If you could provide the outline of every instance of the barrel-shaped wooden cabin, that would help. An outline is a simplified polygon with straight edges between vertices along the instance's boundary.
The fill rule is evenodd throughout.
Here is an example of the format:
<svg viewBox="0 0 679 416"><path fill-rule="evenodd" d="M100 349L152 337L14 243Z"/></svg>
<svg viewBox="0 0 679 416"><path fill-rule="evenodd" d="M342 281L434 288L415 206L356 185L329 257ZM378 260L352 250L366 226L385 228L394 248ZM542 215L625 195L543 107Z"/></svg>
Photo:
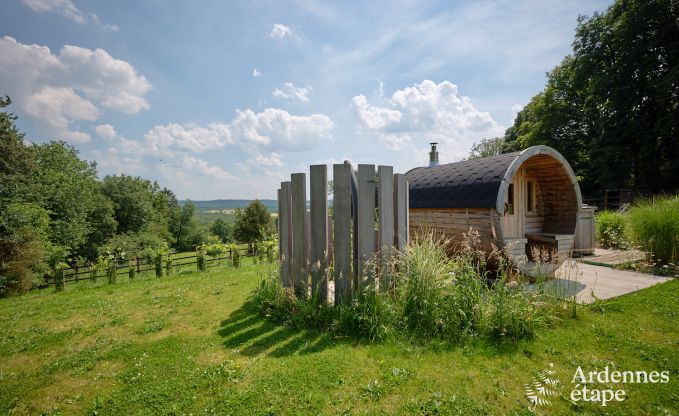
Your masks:
<svg viewBox="0 0 679 416"><path fill-rule="evenodd" d="M558 250L564 256L572 249L579 209L582 205L580 190L573 169L560 153L548 146L534 146L518 152L446 164L437 165L438 155L433 145L430 166L412 169L406 175L409 185L410 232L414 235L423 230L432 230L443 234L450 239L459 241L464 233L473 228L479 232L483 249L490 249L491 242L500 248L506 247L512 256L530 255L532 247L536 246Z"/></svg>

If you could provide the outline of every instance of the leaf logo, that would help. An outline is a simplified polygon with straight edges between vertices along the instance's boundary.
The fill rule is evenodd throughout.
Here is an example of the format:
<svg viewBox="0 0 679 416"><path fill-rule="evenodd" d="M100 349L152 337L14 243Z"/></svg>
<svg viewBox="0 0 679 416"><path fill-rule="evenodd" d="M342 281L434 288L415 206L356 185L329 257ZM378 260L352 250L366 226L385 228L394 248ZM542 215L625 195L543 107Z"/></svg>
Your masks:
<svg viewBox="0 0 679 416"><path fill-rule="evenodd" d="M542 371L539 371L534 374L530 383L524 385L526 397L529 401L531 411L540 406L546 406L551 405L551 401L549 399L558 396L558 391L557 390L561 381L555 378L556 372L553 368L553 363L550 363L548 368Z"/></svg>

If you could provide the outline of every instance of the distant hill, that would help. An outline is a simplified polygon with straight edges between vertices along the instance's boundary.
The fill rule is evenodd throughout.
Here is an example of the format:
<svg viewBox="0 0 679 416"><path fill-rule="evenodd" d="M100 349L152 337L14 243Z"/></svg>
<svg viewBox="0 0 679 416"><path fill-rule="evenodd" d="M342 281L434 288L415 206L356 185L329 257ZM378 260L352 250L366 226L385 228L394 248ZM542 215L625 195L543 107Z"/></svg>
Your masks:
<svg viewBox="0 0 679 416"><path fill-rule="evenodd" d="M196 207L197 211L224 210L229 209L244 208L248 206L252 200L225 199L225 200L219 199L221 200L195 201L191 201ZM277 212L277 201L273 200L261 199L260 201L272 212ZM182 200L178 203L183 206L188 200Z"/></svg>

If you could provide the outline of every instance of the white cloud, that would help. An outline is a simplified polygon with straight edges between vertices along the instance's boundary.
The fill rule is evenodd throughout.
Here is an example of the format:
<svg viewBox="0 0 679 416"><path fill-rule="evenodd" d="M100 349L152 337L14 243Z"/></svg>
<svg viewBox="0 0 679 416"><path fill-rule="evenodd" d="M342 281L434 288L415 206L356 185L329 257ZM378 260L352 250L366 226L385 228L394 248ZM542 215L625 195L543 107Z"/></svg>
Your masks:
<svg viewBox="0 0 679 416"><path fill-rule="evenodd" d="M283 24L279 23L272 24L272 29L269 35L271 38L278 39L283 39L287 37L292 37L294 36L293 32L291 28Z"/></svg>
<svg viewBox="0 0 679 416"><path fill-rule="evenodd" d="M486 137L494 137L503 133L502 127L486 112L481 111L476 108L469 97L459 95L457 86L446 80L438 84L428 79L419 84L396 91L387 102L385 107L370 105L365 97L360 95L353 98L353 108L363 128L378 135L380 141L389 147L395 149L402 149L414 141L419 142L414 146L418 148L429 141L437 141L448 147L447 157L458 158L464 157L473 142Z"/></svg>
<svg viewBox="0 0 679 416"><path fill-rule="evenodd" d="M288 100L292 101L309 102L309 95L313 89L309 86L301 87L297 87L291 82L286 82L283 86L274 90L272 94L275 98Z"/></svg>
<svg viewBox="0 0 679 416"><path fill-rule="evenodd" d="M81 10L77 8L71 0L23 0L23 2L35 12L47 12L56 11L68 18L78 23L83 24L85 21L85 15Z"/></svg>
<svg viewBox="0 0 679 416"><path fill-rule="evenodd" d="M152 152L161 155L168 155L174 151L197 152L205 152L222 148L226 145L237 145L254 155L258 155L264 152L308 150L318 145L321 140L330 137L334 124L330 118L322 114L314 114L307 116L292 115L283 109L268 108L258 113L249 109L238 111L235 119L229 123L212 123L205 126L172 123L153 127L144 136ZM279 155L272 153L269 157L272 166L281 161Z"/></svg>
<svg viewBox="0 0 679 416"><path fill-rule="evenodd" d="M512 115L511 117L510 124L513 124L515 121L518 114L525 106L524 105L516 104L516 103L512 105L511 110Z"/></svg>
<svg viewBox="0 0 679 416"><path fill-rule="evenodd" d="M100 107L129 114L135 114L150 107L144 96L151 89L151 85L145 77L137 73L133 66L125 61L114 58L102 49L93 50L69 45L64 46L57 54L53 54L48 47L20 43L13 38L6 36L0 39L0 83L5 87L5 91L35 122L41 133L49 137L59 136L65 139L80 142L90 140L87 134L77 130L78 121L94 121L101 115Z"/></svg>
<svg viewBox="0 0 679 416"><path fill-rule="evenodd" d="M102 23L100 19L96 14L92 13L87 14L79 9L71 0L23 0L23 3L37 13L56 12L69 19L77 23L82 24L89 20L98 26L104 29L114 31L118 31L118 27L116 25L106 24Z"/></svg>
<svg viewBox="0 0 679 416"><path fill-rule="evenodd" d="M237 112L237 116L229 125L232 139L246 148L261 148L269 151L284 150L308 150L318 145L321 140L330 137L334 124L330 118L322 114L313 114L309 116L300 116L292 115L283 109L268 108L258 114L249 109Z"/></svg>
<svg viewBox="0 0 679 416"><path fill-rule="evenodd" d="M206 161L190 156L184 156L181 162L181 167L187 170L196 172L202 175L221 180L235 180L236 178L229 172L217 166L211 165Z"/></svg>
<svg viewBox="0 0 679 416"><path fill-rule="evenodd" d="M163 155L170 155L173 151L204 152L223 148L225 144L230 142L230 133L227 125L220 123L214 123L204 127L200 127L190 124L183 124L172 123L165 125L159 125L154 127L143 136L149 145L152 153Z"/></svg>
<svg viewBox="0 0 679 416"><path fill-rule="evenodd" d="M256 68L254 68L252 72L252 77L255 78L259 78L257 77L261 76L261 71Z"/></svg>
<svg viewBox="0 0 679 416"><path fill-rule="evenodd" d="M95 130L98 135L103 138L107 140L112 141L117 137L117 133L112 125L108 124L101 124L103 125L99 125L95 126Z"/></svg>

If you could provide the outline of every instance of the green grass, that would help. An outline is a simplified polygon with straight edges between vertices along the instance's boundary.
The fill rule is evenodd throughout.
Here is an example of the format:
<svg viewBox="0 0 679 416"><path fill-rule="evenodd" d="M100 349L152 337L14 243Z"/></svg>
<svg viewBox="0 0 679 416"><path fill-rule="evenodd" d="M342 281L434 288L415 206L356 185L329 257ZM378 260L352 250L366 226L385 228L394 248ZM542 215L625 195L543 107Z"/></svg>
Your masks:
<svg viewBox="0 0 679 416"><path fill-rule="evenodd" d="M398 342L371 343L316 331L290 329L261 319L247 297L268 273L266 264L251 265L248 258L247 265L237 270L222 265L203 274L189 272L158 279L144 276L109 287L104 280L67 285L65 292L55 294L51 288L0 301L0 414L148 414L530 414L523 387L535 373L553 363L565 397L570 390L573 373L579 364L586 370L602 369L606 365L622 370L671 370L669 384L627 384L627 401L602 407L590 404L574 406L562 398L553 399L551 406L537 409L538 414L679 414L679 305L679 279L630 295L579 309L578 317L541 332L537 339L499 346L477 341L453 347L443 341L426 343Z"/></svg>

